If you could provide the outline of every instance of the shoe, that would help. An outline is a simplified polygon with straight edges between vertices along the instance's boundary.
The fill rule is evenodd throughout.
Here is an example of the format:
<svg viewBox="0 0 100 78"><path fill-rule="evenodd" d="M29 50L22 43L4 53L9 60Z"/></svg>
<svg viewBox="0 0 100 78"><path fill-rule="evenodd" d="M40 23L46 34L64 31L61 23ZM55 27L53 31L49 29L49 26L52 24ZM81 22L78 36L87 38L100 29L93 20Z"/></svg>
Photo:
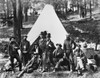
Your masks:
<svg viewBox="0 0 100 78"><path fill-rule="evenodd" d="M82 70L78 70L77 72L77 76L82 76L83 74L82 75Z"/></svg>

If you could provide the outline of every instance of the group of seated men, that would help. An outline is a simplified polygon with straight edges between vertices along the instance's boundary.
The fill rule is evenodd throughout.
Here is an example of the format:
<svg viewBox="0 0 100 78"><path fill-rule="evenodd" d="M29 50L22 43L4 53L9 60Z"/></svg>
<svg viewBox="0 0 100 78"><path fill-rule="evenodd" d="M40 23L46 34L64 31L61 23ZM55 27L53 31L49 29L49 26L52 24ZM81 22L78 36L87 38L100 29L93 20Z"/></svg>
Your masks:
<svg viewBox="0 0 100 78"><path fill-rule="evenodd" d="M26 72L31 72L41 67L41 71L43 72L50 71L52 67L53 69L54 72L62 69L64 70L66 69L70 71L72 71L77 70L81 75L81 71L86 69L87 57L86 59L85 53L85 49L87 46L85 43L84 47L84 51L82 50L81 49L81 44L80 46L78 39L77 41L73 41L70 36L71 35L67 35L65 40L64 41L63 48L62 45L59 43L57 43L55 48L55 46L51 39L51 34L46 32L46 31L42 32L41 32L39 37L36 41L32 48L31 49L33 50L30 50L30 44L28 40L27 41L27 36L24 37L20 45L17 44L15 37L11 37L10 39L9 48L9 54L11 63L11 67L13 71L14 69L14 58L16 58L19 63L19 69L21 72L22 68L22 63L24 67L27 66ZM21 51L21 53L18 53L19 48Z"/></svg>

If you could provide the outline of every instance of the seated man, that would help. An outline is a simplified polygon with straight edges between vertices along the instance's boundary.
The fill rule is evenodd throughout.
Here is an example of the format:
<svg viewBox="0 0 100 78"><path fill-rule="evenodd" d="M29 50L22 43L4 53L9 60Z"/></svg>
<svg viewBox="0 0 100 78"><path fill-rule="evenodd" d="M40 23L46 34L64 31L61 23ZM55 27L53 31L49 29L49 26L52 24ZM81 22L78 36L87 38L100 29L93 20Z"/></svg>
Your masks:
<svg viewBox="0 0 100 78"><path fill-rule="evenodd" d="M56 44L56 48L53 52L53 54L55 62L58 62L60 58L61 59L63 56L64 50L63 52L62 45L60 44Z"/></svg>
<svg viewBox="0 0 100 78"><path fill-rule="evenodd" d="M38 69L39 63L39 58L41 58L37 55L34 55L34 57L35 57L33 61L31 61L31 62L28 66L26 70L27 73L30 73L37 69Z"/></svg>
<svg viewBox="0 0 100 78"><path fill-rule="evenodd" d="M55 57L57 62L55 66L55 68L53 72L57 71L58 69L62 69L68 65L69 63L69 62L65 54L64 53L63 49L61 47L63 46L61 44L57 44L57 48L55 49L53 53Z"/></svg>
<svg viewBox="0 0 100 78"><path fill-rule="evenodd" d="M39 53L39 48L38 44L35 44L35 48L34 53L32 59L28 62L24 68L24 70L17 76L19 77L23 75L24 73L25 72L30 73L37 69L38 69L38 68L40 64L40 59L41 61Z"/></svg>
<svg viewBox="0 0 100 78"><path fill-rule="evenodd" d="M74 62L76 66L76 70L78 71L78 75L81 75L82 74L82 70L84 70L84 66L83 61L85 56L84 55L84 54L81 49L81 45L78 45L77 49L74 51Z"/></svg>
<svg viewBox="0 0 100 78"><path fill-rule="evenodd" d="M37 69L39 65L40 61L40 59L39 48L38 44L35 44L35 46L32 59L29 61L25 68L26 70L24 71L28 72L31 72Z"/></svg>
<svg viewBox="0 0 100 78"><path fill-rule="evenodd" d="M40 53L39 47L38 44L35 44L35 48L34 48L34 54L33 54L33 58L32 58L33 60L30 62L30 64L28 65L28 67L27 67L27 72L31 72L38 68L41 59L40 59L41 54ZM33 58L34 58L34 59Z"/></svg>
<svg viewBox="0 0 100 78"><path fill-rule="evenodd" d="M96 61L93 57L92 55L91 58L87 59L87 65L86 63L87 70L95 72L96 70L97 72L97 68Z"/></svg>

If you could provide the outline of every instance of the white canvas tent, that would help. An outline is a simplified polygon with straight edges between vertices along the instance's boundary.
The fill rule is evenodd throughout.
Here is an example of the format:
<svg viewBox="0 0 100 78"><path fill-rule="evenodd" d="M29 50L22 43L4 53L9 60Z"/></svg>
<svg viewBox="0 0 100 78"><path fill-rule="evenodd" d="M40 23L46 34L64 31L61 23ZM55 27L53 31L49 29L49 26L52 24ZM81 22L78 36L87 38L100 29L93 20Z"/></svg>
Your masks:
<svg viewBox="0 0 100 78"><path fill-rule="evenodd" d="M31 41L30 42L31 45L38 37L42 30L43 31L48 31L46 32L51 33L51 40L55 43L53 44L59 43L63 44L65 37L66 39L66 35L68 35L68 34L60 21L57 15L56 16L56 12L54 10L53 6L48 4L44 7L44 8L42 12L33 26L27 36L28 36L27 40Z"/></svg>

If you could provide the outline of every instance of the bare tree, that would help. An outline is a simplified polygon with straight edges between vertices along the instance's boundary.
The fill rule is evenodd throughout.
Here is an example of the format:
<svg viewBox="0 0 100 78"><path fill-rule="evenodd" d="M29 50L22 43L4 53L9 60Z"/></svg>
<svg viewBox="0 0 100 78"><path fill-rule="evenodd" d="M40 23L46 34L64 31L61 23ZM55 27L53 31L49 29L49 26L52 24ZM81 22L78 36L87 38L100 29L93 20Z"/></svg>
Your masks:
<svg viewBox="0 0 100 78"><path fill-rule="evenodd" d="M22 14L22 10L21 1L19 0L11 0L13 8L14 20L14 35L16 38L18 43L20 44L21 39L21 35L22 21L22 17L23 19Z"/></svg>
<svg viewBox="0 0 100 78"><path fill-rule="evenodd" d="M91 0L90 1L90 18L92 18L92 7Z"/></svg>
<svg viewBox="0 0 100 78"><path fill-rule="evenodd" d="M21 1L23 2L23 10L25 22L27 22L28 21L28 17L27 13L29 8L30 2L30 0ZM33 0L31 0L31 1L32 1Z"/></svg>

